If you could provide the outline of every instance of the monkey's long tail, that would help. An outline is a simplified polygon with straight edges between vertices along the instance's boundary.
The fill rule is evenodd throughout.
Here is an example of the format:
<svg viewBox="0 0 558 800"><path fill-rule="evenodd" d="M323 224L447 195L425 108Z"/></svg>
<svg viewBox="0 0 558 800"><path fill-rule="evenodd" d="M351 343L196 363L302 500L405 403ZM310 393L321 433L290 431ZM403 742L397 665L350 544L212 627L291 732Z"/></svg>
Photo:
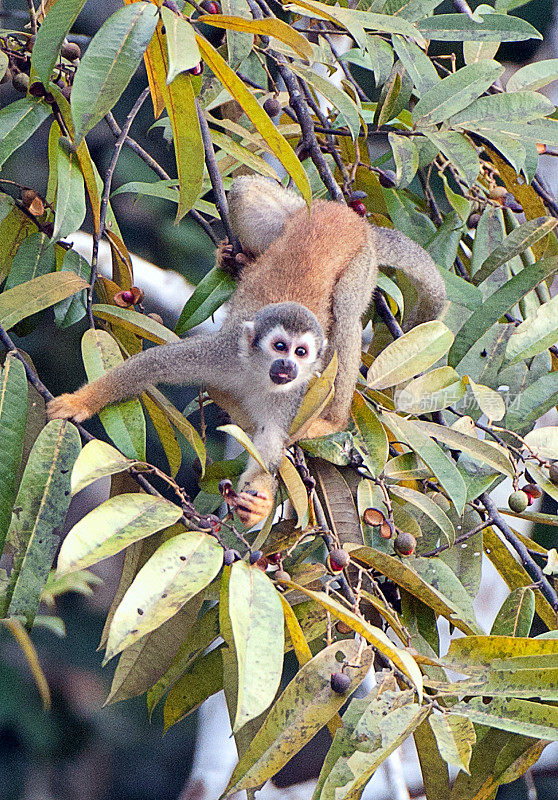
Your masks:
<svg viewBox="0 0 558 800"><path fill-rule="evenodd" d="M434 319L439 316L443 309L446 301L446 291L444 281L436 265L428 253L419 245L400 232L388 228L372 227L372 235L376 251L378 264L384 266L390 266L400 270L407 276L416 288L418 298L416 306L406 315L404 329L408 330L415 325Z"/></svg>

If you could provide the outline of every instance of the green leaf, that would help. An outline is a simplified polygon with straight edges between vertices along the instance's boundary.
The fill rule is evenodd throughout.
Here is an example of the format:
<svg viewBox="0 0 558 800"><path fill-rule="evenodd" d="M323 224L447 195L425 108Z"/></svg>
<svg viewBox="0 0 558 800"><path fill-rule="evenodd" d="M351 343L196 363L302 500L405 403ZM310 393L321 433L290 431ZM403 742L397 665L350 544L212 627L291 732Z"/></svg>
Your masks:
<svg viewBox="0 0 558 800"><path fill-rule="evenodd" d="M452 711L466 716L475 723L522 735L534 737L545 740L554 741L558 740L558 708L548 704L533 702L527 700L495 698L488 703L481 698L473 698L468 703L462 702L453 706Z"/></svg>
<svg viewBox="0 0 558 800"><path fill-rule="evenodd" d="M291 424L290 431L292 437L304 435L304 431L308 429L310 422L318 417L334 394L334 382L337 374L338 364L337 354L334 353L329 363L322 372L320 376L316 376L312 378L296 414Z"/></svg>
<svg viewBox="0 0 558 800"><path fill-rule="evenodd" d="M360 129L359 108L349 94L336 86L329 80L320 75L312 69L299 64L293 64L291 67L295 73L301 77L318 93L322 95L338 110L346 122L354 140L358 138Z"/></svg>
<svg viewBox="0 0 558 800"><path fill-rule="evenodd" d="M468 773L472 751L472 747L476 741L476 735L474 726L469 718L456 714L442 714L432 713L428 720L436 739L437 745L440 753L446 762Z"/></svg>
<svg viewBox="0 0 558 800"><path fill-rule="evenodd" d="M237 731L250 720L260 715L272 702L279 687L283 665L284 625L283 609L275 587L268 577L255 566L248 566L243 560L232 564L229 585L228 608L238 668L237 704L234 717L233 732Z"/></svg>
<svg viewBox="0 0 558 800"><path fill-rule="evenodd" d="M66 328L81 320L86 313L87 294L85 290L78 294L57 303L54 307L55 320L58 327L62 328ZM79 254L74 249L66 251L62 264L61 272L71 272L88 282L90 278L91 268L90 264Z"/></svg>
<svg viewBox="0 0 558 800"><path fill-rule="evenodd" d="M395 51L409 74L412 81L418 92L419 96L423 96L429 90L440 83L440 78L431 60L421 48L413 42L398 36L393 36L393 46Z"/></svg>
<svg viewBox="0 0 558 800"><path fill-rule="evenodd" d="M453 334L442 321L435 320L430 322L422 323L389 344L377 357L367 372L367 384L369 388L378 390L401 383L429 368L447 352L453 341Z"/></svg>
<svg viewBox="0 0 558 800"><path fill-rule="evenodd" d="M389 133L388 137L396 167L396 180L398 185L402 188L409 186L415 176L419 166L419 154L417 148L411 138L399 136L394 133Z"/></svg>
<svg viewBox="0 0 558 800"><path fill-rule="evenodd" d="M517 396L508 407L505 423L507 427L518 432L527 431L533 428L535 422L554 406L558 405L558 372L550 372L535 380L522 391Z"/></svg>
<svg viewBox="0 0 558 800"><path fill-rule="evenodd" d="M38 101L29 96L6 105L0 112L0 168L12 153L28 140L39 127L50 115L50 108L46 103Z"/></svg>
<svg viewBox="0 0 558 800"><path fill-rule="evenodd" d="M23 319L48 307L88 287L88 283L72 273L66 272L58 272L40 276L3 292L0 296L0 323L5 329L9 329Z"/></svg>
<svg viewBox="0 0 558 800"><path fill-rule="evenodd" d="M55 5L51 4L45 17L39 28L33 48L31 61L32 67L45 86L48 88L54 66L59 58L60 50L64 39L71 29L79 14L85 4L86 0L57 0Z"/></svg>
<svg viewBox="0 0 558 800"><path fill-rule="evenodd" d="M54 272L56 268L56 254L53 246L46 234L36 231L23 241L13 259L12 266L5 285L5 290L7 291L19 285L24 284L39 276Z"/></svg>
<svg viewBox="0 0 558 800"><path fill-rule="evenodd" d="M385 14L379 14L368 11L362 11L329 5L313 0L298 0L293 3L288 3L285 7L290 10L301 8L315 12L307 14L307 16L329 19L346 28L353 36L361 48L366 46L358 32L358 28L393 34L399 34L410 38L420 44L424 45L424 39L413 24L402 18Z"/></svg>
<svg viewBox="0 0 558 800"><path fill-rule="evenodd" d="M500 608L491 628L491 635L497 635L521 637L528 637L530 632L535 612L535 596L533 590L528 587L520 587L512 591L505 600Z"/></svg>
<svg viewBox="0 0 558 800"><path fill-rule="evenodd" d="M492 85L503 73L504 69L502 65L494 61L487 60L465 66L445 78L430 88L421 98L413 110L412 115L415 124L432 125L446 120L468 106Z"/></svg>
<svg viewBox="0 0 558 800"><path fill-rule="evenodd" d="M348 625L365 639L398 667L413 683L419 699L422 699L423 684L421 672L415 660L404 650L394 645L381 629L369 623L360 617L324 592L311 590L295 583L284 581L289 587L300 591L318 603L327 611Z"/></svg>
<svg viewBox="0 0 558 800"><path fill-rule="evenodd" d="M396 410L406 414L414 414L418 415L443 409L456 402L465 395L465 387L463 381L453 368L448 366L435 369L412 380L402 388L396 391L394 398Z"/></svg>
<svg viewBox="0 0 558 800"><path fill-rule="evenodd" d="M97 317L128 330L141 337L157 344L164 344L181 341L179 337L160 323L146 315L130 309L121 308L113 305L99 304L94 304L92 308L93 314Z"/></svg>
<svg viewBox="0 0 558 800"><path fill-rule="evenodd" d="M100 440L94 439L86 444L82 449L74 465L71 478L71 492L73 496L99 478L118 473L127 470L139 462L127 458L109 444Z"/></svg>
<svg viewBox="0 0 558 800"><path fill-rule="evenodd" d="M198 325L207 319L225 302L231 297L236 288L236 283L232 277L220 268L214 267L201 280L183 308L175 328L175 333L180 336L192 328Z"/></svg>
<svg viewBox="0 0 558 800"><path fill-rule="evenodd" d="M299 160L286 140L242 81L229 66L216 49L211 46L209 42L197 35L197 41L205 61L223 85L238 102L272 151L283 165L285 169L292 178L308 205L311 201L311 190L306 173Z"/></svg>
<svg viewBox="0 0 558 800"><path fill-rule="evenodd" d="M223 561L223 549L213 537L201 532L186 532L175 535L160 546L137 574L116 610L110 627L105 658L105 663L116 654L165 622L180 610L182 606L206 587L221 569ZM177 521L178 515L169 524ZM172 506L180 513L178 506Z"/></svg>
<svg viewBox="0 0 558 800"><path fill-rule="evenodd" d="M548 99L539 93L530 91L523 91L519 92L492 94L478 99L463 110L453 115L448 122L453 126L473 127L481 122L484 127L494 126L498 128L506 122L517 123L532 121L546 116L554 111L555 107Z"/></svg>
<svg viewBox="0 0 558 800"><path fill-rule="evenodd" d="M198 457L203 475L205 469L206 457L206 449L203 441L194 427L184 415L166 398L164 394L154 387L152 387L145 393L165 415L175 428L183 435Z"/></svg>
<svg viewBox="0 0 558 800"><path fill-rule="evenodd" d="M200 63L201 57L196 41L193 27L187 19L180 14L176 14L169 8L161 5L160 10L162 20L165 30L168 58L168 71L166 83L170 84L179 73L186 72Z"/></svg>
<svg viewBox="0 0 558 800"><path fill-rule="evenodd" d="M249 436L236 424L227 424L218 427L217 430L224 432L235 438L249 454L259 465L265 472L269 472L261 455L255 447Z"/></svg>
<svg viewBox="0 0 558 800"><path fill-rule="evenodd" d="M391 413L382 414L382 419L398 440L406 442L431 470L447 493L455 506L458 513L462 515L467 496L466 486L463 478L452 460L440 449L438 445L413 422Z"/></svg>
<svg viewBox="0 0 558 800"><path fill-rule="evenodd" d="M15 356L8 353L3 368L0 373L0 440L3 444L0 448L0 554L2 553L6 536L10 522L17 485L17 478L22 457L27 414L27 398L28 394L27 381L23 363Z"/></svg>
<svg viewBox="0 0 558 800"><path fill-rule="evenodd" d="M187 634L165 672L147 693L147 705L150 716L167 690L178 680L205 651L219 635L219 621L218 606L213 606L211 609L197 618L189 629Z"/></svg>
<svg viewBox="0 0 558 800"><path fill-rule="evenodd" d="M506 263L516 256L522 253L544 237L558 225L558 220L551 217L541 217L528 220L514 229L510 233L490 254L475 273L473 279L475 284L478 285L488 278L499 266Z"/></svg>
<svg viewBox="0 0 558 800"><path fill-rule="evenodd" d="M321 797L325 800L332 800L337 797L342 797L346 800L359 800L370 778L385 759L408 738L427 716L426 708L416 703L408 703L390 711L381 707L376 710L371 705L358 724L355 738L368 739L378 745L361 746L346 760L341 758L326 779Z"/></svg>
<svg viewBox="0 0 558 800"><path fill-rule="evenodd" d="M297 527L304 528L308 523L308 514L309 506L307 489L298 471L290 459L285 454L278 471L281 479L285 486L290 501L297 516Z"/></svg>
<svg viewBox="0 0 558 800"><path fill-rule="evenodd" d="M163 92L173 134L173 141L179 181L179 201L175 223L179 222L182 217L192 208L202 192L205 156L192 78L190 74L182 73L177 75L169 86L164 87Z"/></svg>
<svg viewBox="0 0 558 800"><path fill-rule="evenodd" d="M53 241L64 238L78 230L84 221L86 210L84 180L77 155L70 147L70 143L66 137L60 137L58 141L57 156L57 189L54 226L52 237Z"/></svg>
<svg viewBox="0 0 558 800"><path fill-rule="evenodd" d="M150 689L168 667L187 633L193 624L200 609L204 596L200 594L193 598L176 614L156 629L146 634L125 649L120 656L113 678L109 695L105 701L105 705L135 697Z"/></svg>
<svg viewBox="0 0 558 800"><path fill-rule="evenodd" d="M200 655L171 689L166 700L164 710L164 732L178 722L200 706L206 699L223 688L222 644L204 655Z"/></svg>
<svg viewBox="0 0 558 800"><path fill-rule="evenodd" d="M506 349L506 359L509 364L514 364L525 359L529 359L546 350L558 341L558 296L555 296L548 302L542 304L517 327L508 341Z"/></svg>
<svg viewBox="0 0 558 800"><path fill-rule="evenodd" d="M477 178L480 167L479 158L475 148L466 136L459 132L446 130L440 131L430 131L423 131L427 139L433 143L455 166L464 178L468 185L472 185Z"/></svg>
<svg viewBox="0 0 558 800"><path fill-rule="evenodd" d="M355 393L351 409L351 413L358 430L364 441L367 451L367 464L376 478L383 473L389 454L389 445L386 432L378 417L360 394Z"/></svg>
<svg viewBox="0 0 558 800"><path fill-rule="evenodd" d="M448 355L448 362L455 367L459 364L477 340L521 299L544 280L554 274L558 269L558 257L551 257L526 267L495 291L469 318L466 323L457 334Z"/></svg>
<svg viewBox="0 0 558 800"><path fill-rule="evenodd" d="M440 558L407 558L403 560L369 547L358 547L351 550L351 557L373 567L388 578L430 607L439 615L443 617L469 636L482 632L472 614L471 601L462 585L449 567Z"/></svg>
<svg viewBox="0 0 558 800"><path fill-rule="evenodd" d="M9 601L7 616L24 616L27 624L31 625L39 606L40 595L46 582L59 541L57 530L63 523L70 501L70 473L81 446L79 432L69 421L53 420L39 434L29 456L14 505L14 510L8 536L15 548L14 562L7 594Z"/></svg>
<svg viewBox="0 0 558 800"><path fill-rule="evenodd" d="M343 640L325 648L300 669L271 709L260 729L237 765L229 782L225 796L229 797L235 792L246 788L260 786L290 760L337 712L346 700L345 696L332 692L330 683L331 673L340 670L338 655L348 663L352 662L358 651L358 644L353 640ZM351 688L356 689L363 679L372 660L373 648L368 648L362 653L361 668L347 667L345 671L351 678Z"/></svg>
<svg viewBox="0 0 558 800"><path fill-rule="evenodd" d="M110 16L93 37L77 69L71 95L71 107L75 130L76 144L80 142L86 135L114 106L127 86L139 65L145 50L155 30L158 18L156 6L147 2L139 2L123 7Z"/></svg>
<svg viewBox="0 0 558 800"><path fill-rule="evenodd" d="M433 521L446 538L449 545L452 545L455 537L455 531L452 523L449 518L439 505L427 495L410 488L402 486L391 486L389 490L392 494L415 506Z"/></svg>
<svg viewBox="0 0 558 800"><path fill-rule="evenodd" d="M538 458L547 459L558 459L558 426L543 426L530 431L525 435L524 440L526 444L530 449Z"/></svg>
<svg viewBox="0 0 558 800"><path fill-rule="evenodd" d="M175 523L182 515L182 510L177 506L162 498L136 493L118 495L109 499L83 517L68 533L61 548L58 559L57 574L63 574L85 568L119 552L129 545Z"/></svg>
<svg viewBox="0 0 558 800"><path fill-rule="evenodd" d="M108 435L119 449L129 458L145 461L145 441L146 437L145 420L140 401L133 399L110 406L100 411L99 416ZM101 377L114 367L124 362L119 347L111 335L107 331L88 329L82 337L82 357L89 382Z"/></svg>
<svg viewBox="0 0 558 800"><path fill-rule="evenodd" d="M455 450L463 450L483 464L488 465L500 473L513 477L514 470L506 449L494 442L479 439L475 436L471 436L443 425L418 420L412 424L424 432Z"/></svg>
<svg viewBox="0 0 558 800"><path fill-rule="evenodd" d="M417 27L426 39L456 42L461 41L506 42L525 41L531 39L542 39L542 35L532 26L522 19L501 14L488 14L479 22L468 17L464 14L441 14L421 20Z"/></svg>
<svg viewBox="0 0 558 800"><path fill-rule="evenodd" d="M500 421L505 416L506 410L506 406L503 398L501 394L487 386L477 383L467 376L464 379L470 387L476 402L481 410L487 417L491 421Z"/></svg>
<svg viewBox="0 0 558 800"><path fill-rule="evenodd" d="M522 90L530 90L535 91L548 84L558 79L558 58L553 58L532 63L522 67L513 74L508 81L506 87L507 93Z"/></svg>

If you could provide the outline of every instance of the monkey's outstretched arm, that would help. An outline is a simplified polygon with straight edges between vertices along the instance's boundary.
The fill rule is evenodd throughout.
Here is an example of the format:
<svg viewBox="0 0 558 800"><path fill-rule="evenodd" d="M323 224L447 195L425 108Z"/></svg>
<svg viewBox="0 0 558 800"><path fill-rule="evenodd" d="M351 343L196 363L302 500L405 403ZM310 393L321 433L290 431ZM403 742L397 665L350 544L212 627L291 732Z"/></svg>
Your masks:
<svg viewBox="0 0 558 800"><path fill-rule="evenodd" d="M61 418L82 422L97 413L106 406L139 395L150 385L160 383L214 386L218 389L224 377L227 360L230 366L231 347L217 335L192 336L178 343L154 347L133 356L100 378L71 394L64 394L49 402L47 412L50 419Z"/></svg>

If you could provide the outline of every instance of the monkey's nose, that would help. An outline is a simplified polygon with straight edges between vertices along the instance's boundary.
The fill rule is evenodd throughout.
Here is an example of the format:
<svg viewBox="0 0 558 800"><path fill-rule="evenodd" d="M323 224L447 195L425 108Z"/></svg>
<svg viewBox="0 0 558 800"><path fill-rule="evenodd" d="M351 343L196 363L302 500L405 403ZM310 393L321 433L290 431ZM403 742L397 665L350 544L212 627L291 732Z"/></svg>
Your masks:
<svg viewBox="0 0 558 800"><path fill-rule="evenodd" d="M290 382L297 377L297 366L291 361L287 359L277 359L272 362L269 373L271 380L278 385L282 385Z"/></svg>

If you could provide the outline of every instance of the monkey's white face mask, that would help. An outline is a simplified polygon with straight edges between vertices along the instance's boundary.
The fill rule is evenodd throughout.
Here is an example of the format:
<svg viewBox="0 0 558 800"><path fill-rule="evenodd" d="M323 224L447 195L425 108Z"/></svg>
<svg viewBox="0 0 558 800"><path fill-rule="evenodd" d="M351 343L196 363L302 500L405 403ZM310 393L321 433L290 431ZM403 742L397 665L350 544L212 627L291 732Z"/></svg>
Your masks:
<svg viewBox="0 0 558 800"><path fill-rule="evenodd" d="M325 348L324 340L318 341L313 331L298 332L288 331L283 325L277 324L262 336L256 338L254 322L244 322L244 329L246 344L242 353L253 369L263 379L268 391L275 392L290 391L306 383L320 367L322 354Z"/></svg>

